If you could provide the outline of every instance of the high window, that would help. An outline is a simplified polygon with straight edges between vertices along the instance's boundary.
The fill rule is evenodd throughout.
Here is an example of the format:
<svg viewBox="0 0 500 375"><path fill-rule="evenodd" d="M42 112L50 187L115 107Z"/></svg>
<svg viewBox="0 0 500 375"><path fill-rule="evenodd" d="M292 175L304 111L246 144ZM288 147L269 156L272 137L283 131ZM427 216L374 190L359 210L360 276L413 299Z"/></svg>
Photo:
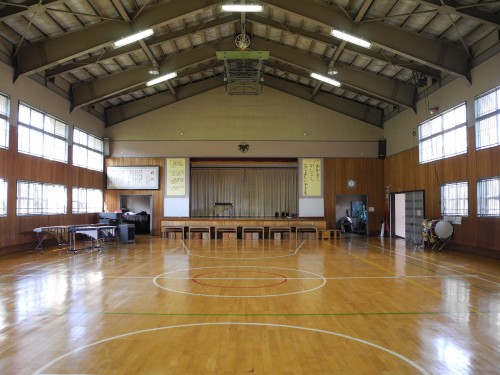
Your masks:
<svg viewBox="0 0 500 375"><path fill-rule="evenodd" d="M103 195L102 190L96 189L89 189L83 188L73 187L72 192L72 213L89 213L102 212L103 208Z"/></svg>
<svg viewBox="0 0 500 375"><path fill-rule="evenodd" d="M481 149L495 146L500 144L500 86L492 90L479 96L475 100L475 118L476 140L476 148Z"/></svg>
<svg viewBox="0 0 500 375"><path fill-rule="evenodd" d="M419 154L420 164L453 156L467 152L466 104L465 103L445 112L440 115L420 124L419 127Z"/></svg>
<svg viewBox="0 0 500 375"><path fill-rule="evenodd" d="M10 102L9 97L1 93L0 94L0 148L8 148L9 136L9 114Z"/></svg>
<svg viewBox="0 0 500 375"><path fill-rule="evenodd" d="M19 107L18 132L18 151L27 154L61 162L67 163L68 157L68 125L65 123L49 115L32 108L20 102Z"/></svg>
<svg viewBox="0 0 500 375"><path fill-rule="evenodd" d="M7 216L7 187L8 187L6 178L0 178L0 216Z"/></svg>
<svg viewBox="0 0 500 375"><path fill-rule="evenodd" d="M17 185L17 216L30 215L43 215L66 214L67 210L67 190L65 186L52 184L21 180L18 180Z"/></svg>
<svg viewBox="0 0 500 375"><path fill-rule="evenodd" d="M458 182L456 183L450 183L442 185L441 190L441 207L442 215L459 216L468 216L468 182Z"/></svg>
<svg viewBox="0 0 500 375"><path fill-rule="evenodd" d="M104 147L103 140L74 127L73 136L73 165L74 165L98 171L103 171Z"/></svg>
<svg viewBox="0 0 500 375"><path fill-rule="evenodd" d="M478 216L490 216L500 217L500 177L496 177L492 178L487 178L478 180L477 187L477 195L478 201L477 205L478 209Z"/></svg>

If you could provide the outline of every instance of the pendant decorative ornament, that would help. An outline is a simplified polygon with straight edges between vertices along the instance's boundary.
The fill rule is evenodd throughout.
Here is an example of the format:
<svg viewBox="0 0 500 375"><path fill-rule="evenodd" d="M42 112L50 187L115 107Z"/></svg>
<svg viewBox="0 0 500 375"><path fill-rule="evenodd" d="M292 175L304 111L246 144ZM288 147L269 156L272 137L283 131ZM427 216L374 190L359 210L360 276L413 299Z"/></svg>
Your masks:
<svg viewBox="0 0 500 375"><path fill-rule="evenodd" d="M249 144L245 143L247 142L243 142L238 145L238 147L239 151L243 153L246 153L249 149Z"/></svg>

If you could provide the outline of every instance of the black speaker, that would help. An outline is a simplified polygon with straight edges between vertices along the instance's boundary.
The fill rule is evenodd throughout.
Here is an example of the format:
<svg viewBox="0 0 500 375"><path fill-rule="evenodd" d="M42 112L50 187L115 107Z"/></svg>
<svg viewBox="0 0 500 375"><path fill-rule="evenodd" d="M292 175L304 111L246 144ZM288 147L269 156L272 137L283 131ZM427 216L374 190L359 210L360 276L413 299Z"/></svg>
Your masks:
<svg viewBox="0 0 500 375"><path fill-rule="evenodd" d="M384 159L386 156L386 139L379 139L378 144L378 158L380 159Z"/></svg>

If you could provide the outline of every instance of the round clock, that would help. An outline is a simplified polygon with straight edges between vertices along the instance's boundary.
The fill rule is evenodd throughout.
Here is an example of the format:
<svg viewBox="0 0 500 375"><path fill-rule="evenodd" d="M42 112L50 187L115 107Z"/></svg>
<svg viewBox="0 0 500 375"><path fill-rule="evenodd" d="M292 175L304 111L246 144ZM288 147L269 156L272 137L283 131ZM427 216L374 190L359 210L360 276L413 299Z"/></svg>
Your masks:
<svg viewBox="0 0 500 375"><path fill-rule="evenodd" d="M356 180L354 179L347 179L347 182L346 183L348 188L351 189L356 188L357 184Z"/></svg>

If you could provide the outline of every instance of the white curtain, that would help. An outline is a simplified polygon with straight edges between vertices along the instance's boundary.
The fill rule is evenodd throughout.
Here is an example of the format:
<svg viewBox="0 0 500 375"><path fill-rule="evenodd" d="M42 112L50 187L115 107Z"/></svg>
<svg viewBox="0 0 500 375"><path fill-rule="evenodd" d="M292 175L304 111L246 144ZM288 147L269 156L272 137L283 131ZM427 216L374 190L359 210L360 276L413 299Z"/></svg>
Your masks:
<svg viewBox="0 0 500 375"><path fill-rule="evenodd" d="M214 216L214 203L233 203L233 216L242 217L268 217L275 216L275 213L287 212L291 214L297 212L297 168L191 168L191 216L195 217Z"/></svg>

